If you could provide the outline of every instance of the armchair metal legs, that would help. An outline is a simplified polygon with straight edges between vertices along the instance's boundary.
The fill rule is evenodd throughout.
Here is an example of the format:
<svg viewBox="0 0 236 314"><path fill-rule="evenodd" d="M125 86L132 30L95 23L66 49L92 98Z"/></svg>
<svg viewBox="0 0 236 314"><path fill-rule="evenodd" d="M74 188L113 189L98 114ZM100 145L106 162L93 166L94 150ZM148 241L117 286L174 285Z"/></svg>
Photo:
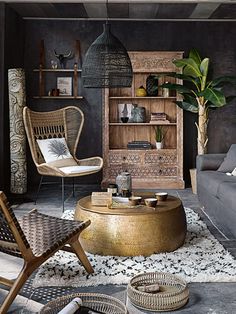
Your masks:
<svg viewBox="0 0 236 314"><path fill-rule="evenodd" d="M61 180L61 191L62 203L62 207L64 213L64 207L65 195L64 197L65 190L64 177L62 177ZM38 197L41 187L43 180L43 176L41 176L40 180L36 194L35 199L35 204L36 204ZM72 178L73 182L73 197L75 197L75 188L74 177Z"/></svg>
<svg viewBox="0 0 236 314"><path fill-rule="evenodd" d="M43 176L41 176L39 184L36 195L35 200L35 206L38 198L38 196L42 183L43 179Z"/></svg>
<svg viewBox="0 0 236 314"><path fill-rule="evenodd" d="M62 209L64 213L64 177L61 178L62 192Z"/></svg>
<svg viewBox="0 0 236 314"><path fill-rule="evenodd" d="M73 197L75 197L75 185L74 181L75 183L74 177L72 178L73 182Z"/></svg>

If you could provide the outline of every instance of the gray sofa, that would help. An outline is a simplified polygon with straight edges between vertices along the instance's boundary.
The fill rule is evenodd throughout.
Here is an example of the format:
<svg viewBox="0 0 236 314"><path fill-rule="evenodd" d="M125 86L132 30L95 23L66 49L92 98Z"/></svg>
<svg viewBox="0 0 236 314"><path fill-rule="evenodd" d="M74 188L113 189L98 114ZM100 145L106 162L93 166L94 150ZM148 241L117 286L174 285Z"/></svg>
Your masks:
<svg viewBox="0 0 236 314"><path fill-rule="evenodd" d="M222 166L226 159L226 154L207 154L197 156L197 192L200 204L204 206L205 211L218 228L228 237L236 239L236 176L227 176L226 171L233 171L232 167L228 169ZM233 167L236 167L235 163ZM216 170L220 167L220 170Z"/></svg>

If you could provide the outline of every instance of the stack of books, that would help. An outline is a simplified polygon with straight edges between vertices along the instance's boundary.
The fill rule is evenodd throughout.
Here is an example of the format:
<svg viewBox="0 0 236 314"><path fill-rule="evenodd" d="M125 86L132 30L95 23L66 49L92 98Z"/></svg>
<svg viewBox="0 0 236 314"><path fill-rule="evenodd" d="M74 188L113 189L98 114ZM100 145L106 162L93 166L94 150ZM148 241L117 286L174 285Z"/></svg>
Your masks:
<svg viewBox="0 0 236 314"><path fill-rule="evenodd" d="M152 149L152 146L150 142L146 141L131 141L133 142L128 142L127 147L129 149L140 149L138 150L142 149L146 150L147 149Z"/></svg>
<svg viewBox="0 0 236 314"><path fill-rule="evenodd" d="M166 113L162 112L152 112L151 115L150 123L157 123L155 122L162 123L167 123L171 122L167 119L167 117Z"/></svg>

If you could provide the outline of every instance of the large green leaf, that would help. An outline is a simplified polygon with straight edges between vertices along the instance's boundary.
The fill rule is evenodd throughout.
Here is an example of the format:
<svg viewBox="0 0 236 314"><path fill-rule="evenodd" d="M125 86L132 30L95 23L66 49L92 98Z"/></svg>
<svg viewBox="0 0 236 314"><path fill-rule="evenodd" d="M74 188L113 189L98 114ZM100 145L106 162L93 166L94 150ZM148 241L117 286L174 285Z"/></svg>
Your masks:
<svg viewBox="0 0 236 314"><path fill-rule="evenodd" d="M194 113L198 113L198 107L197 107L190 103L183 101L175 101L175 102L181 109L189 111Z"/></svg>
<svg viewBox="0 0 236 314"><path fill-rule="evenodd" d="M235 85L236 83L236 76L224 76L222 77L217 78L213 80L212 81L212 86L214 87L218 86L222 86L226 84L227 83Z"/></svg>
<svg viewBox="0 0 236 314"><path fill-rule="evenodd" d="M198 52L195 48L192 48L189 53L189 58L193 59L196 63L199 67L201 63L201 58Z"/></svg>
<svg viewBox="0 0 236 314"><path fill-rule="evenodd" d="M210 88L206 88L200 95L204 97L205 99L209 101L216 107L221 107L225 105L226 104L226 100L224 94L220 91L216 89Z"/></svg>
<svg viewBox="0 0 236 314"><path fill-rule="evenodd" d="M199 67L195 61L193 59L189 58L184 58L186 59L182 59L174 60L173 63L178 67L179 67L183 68L183 72L185 75L189 75L195 78L196 77L201 77L202 75Z"/></svg>
<svg viewBox="0 0 236 314"><path fill-rule="evenodd" d="M200 69L203 76L207 77L209 65L209 58L204 58L201 63L200 65Z"/></svg>
<svg viewBox="0 0 236 314"><path fill-rule="evenodd" d="M198 103L196 97L194 97L189 94L184 94L183 98L184 97L183 101L189 103L197 108L198 108Z"/></svg>
<svg viewBox="0 0 236 314"><path fill-rule="evenodd" d="M175 90L179 92L180 93L192 93L191 89L187 88L187 87L180 84L166 83L165 83L160 86L163 88L167 88L171 90Z"/></svg>

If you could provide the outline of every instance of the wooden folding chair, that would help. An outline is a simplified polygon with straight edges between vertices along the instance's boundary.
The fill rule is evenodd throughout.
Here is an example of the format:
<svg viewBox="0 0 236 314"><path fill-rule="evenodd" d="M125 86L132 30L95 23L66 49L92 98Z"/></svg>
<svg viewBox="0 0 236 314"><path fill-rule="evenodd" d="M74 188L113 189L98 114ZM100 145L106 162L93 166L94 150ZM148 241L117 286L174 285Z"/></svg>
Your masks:
<svg viewBox="0 0 236 314"><path fill-rule="evenodd" d="M75 253L88 273L92 273L93 269L79 241L79 236L82 231L90 225L90 221L73 221L50 216L39 213L34 209L19 219L16 218L11 208L4 193L0 191L0 251L15 256L19 257L24 259L24 264L16 280L9 280L0 276L0 283L11 288L0 308L0 314L7 313L8 309L23 285L33 272L56 252L61 249L68 250L64 245L69 244L73 253Z"/></svg>

